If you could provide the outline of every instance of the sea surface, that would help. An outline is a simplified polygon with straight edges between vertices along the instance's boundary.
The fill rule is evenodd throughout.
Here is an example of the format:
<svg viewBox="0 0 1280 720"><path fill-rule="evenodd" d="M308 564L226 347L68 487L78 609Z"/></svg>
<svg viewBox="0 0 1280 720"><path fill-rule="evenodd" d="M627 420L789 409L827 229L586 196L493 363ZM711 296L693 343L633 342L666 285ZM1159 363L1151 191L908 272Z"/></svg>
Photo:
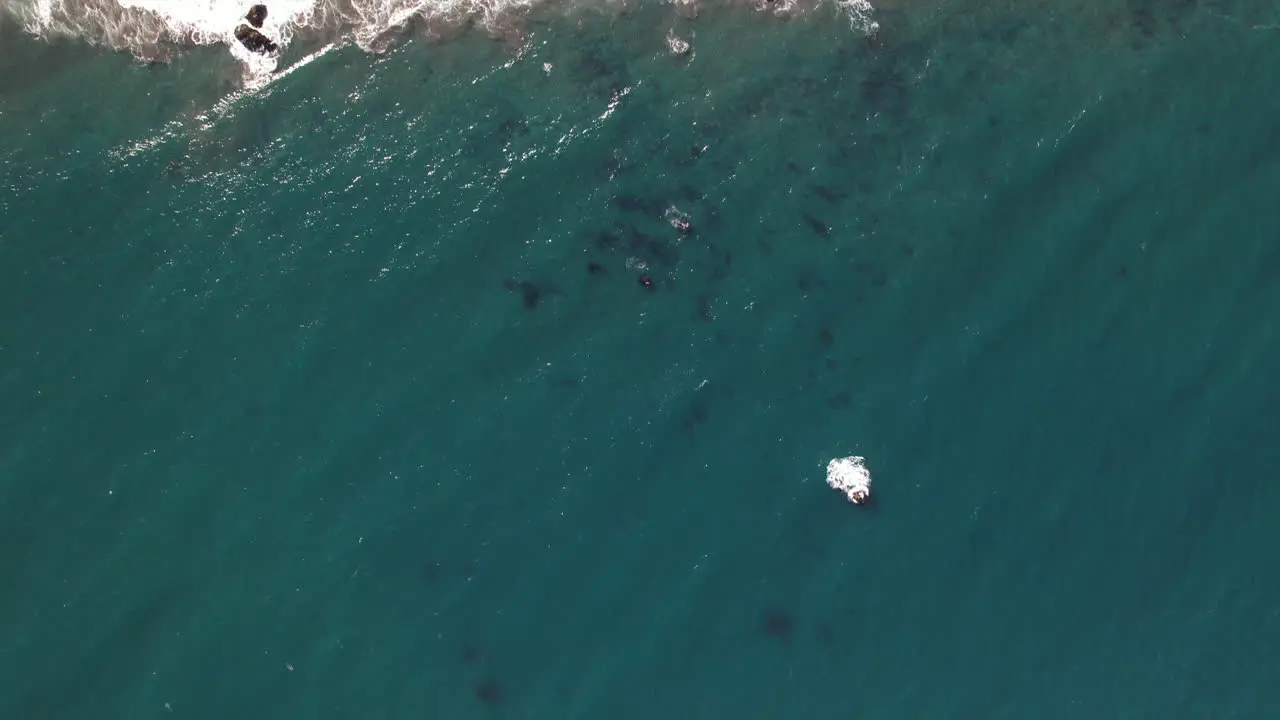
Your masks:
<svg viewBox="0 0 1280 720"><path fill-rule="evenodd" d="M115 0L0 1L0 719L524 719L1280 718L1280 281L1280 4L1255 0L886 0L873 8L836 2L414 2L322 0L327 14L275 14L283 55L254 61L226 44L242 5L181 23L147 8L102 14ZM856 507L824 482L828 460L861 455L874 479L873 503Z"/></svg>

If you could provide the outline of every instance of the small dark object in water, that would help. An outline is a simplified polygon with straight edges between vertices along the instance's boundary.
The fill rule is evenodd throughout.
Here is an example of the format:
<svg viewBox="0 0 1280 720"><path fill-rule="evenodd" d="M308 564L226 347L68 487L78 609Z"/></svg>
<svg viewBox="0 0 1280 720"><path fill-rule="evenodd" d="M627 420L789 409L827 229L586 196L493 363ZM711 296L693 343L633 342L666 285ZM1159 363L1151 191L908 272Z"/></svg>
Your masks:
<svg viewBox="0 0 1280 720"><path fill-rule="evenodd" d="M692 203L697 202L703 199L704 194L695 187L689 184L682 184L679 188L679 195L684 201Z"/></svg>
<svg viewBox="0 0 1280 720"><path fill-rule="evenodd" d="M909 101L905 78L901 72L888 67L873 67L862 81L860 91L860 101L873 114L883 111L891 117L900 117L904 115L909 106Z"/></svg>
<svg viewBox="0 0 1280 720"><path fill-rule="evenodd" d="M1143 7L1134 9L1131 13L1131 21L1133 25L1143 37L1149 39L1156 36L1158 29L1158 22L1149 9ZM1140 43L1134 42L1135 48L1140 48Z"/></svg>
<svg viewBox="0 0 1280 720"><path fill-rule="evenodd" d="M615 248L619 243L619 237L614 233L607 231L600 231L596 236L595 244L598 248L607 249Z"/></svg>
<svg viewBox="0 0 1280 720"><path fill-rule="evenodd" d="M473 665L479 662L482 658L482 654L480 650L477 646L470 644L466 644L459 653L459 660L464 664L469 665Z"/></svg>
<svg viewBox="0 0 1280 720"><path fill-rule="evenodd" d="M837 203L841 201L845 198L845 194L822 185L817 185L812 188L815 195L828 202Z"/></svg>
<svg viewBox="0 0 1280 720"><path fill-rule="evenodd" d="M797 279L796 284L801 293L807 295L813 288L813 281L809 273L805 273L798 276Z"/></svg>
<svg viewBox="0 0 1280 720"><path fill-rule="evenodd" d="M501 704L505 698L505 694L502 686L498 681L491 679L484 679L476 686L475 693L476 698L487 705L494 705Z"/></svg>
<svg viewBox="0 0 1280 720"><path fill-rule="evenodd" d="M760 617L760 629L766 636L777 639L788 639L794 631L794 620L790 615L779 609L774 608L765 611Z"/></svg>
<svg viewBox="0 0 1280 720"><path fill-rule="evenodd" d="M703 320L714 320L714 314L711 300L707 296L703 295L698 297L698 303L699 317Z"/></svg>
<svg viewBox="0 0 1280 720"><path fill-rule="evenodd" d="M818 337L821 344L825 346L830 346L834 344L834 337L831 331L825 327L819 328Z"/></svg>
<svg viewBox="0 0 1280 720"><path fill-rule="evenodd" d="M804 219L813 233L824 237L829 236L830 232L830 227L810 214L806 213Z"/></svg>
<svg viewBox="0 0 1280 720"><path fill-rule="evenodd" d="M527 281L521 281L518 285L524 307L530 309L535 308L541 298L541 292L535 284Z"/></svg>
<svg viewBox="0 0 1280 720"><path fill-rule="evenodd" d="M507 137L512 137L516 135L524 135L528 133L528 126L525 121L518 119L506 119L499 126L499 130L502 136Z"/></svg>
<svg viewBox="0 0 1280 720"><path fill-rule="evenodd" d="M644 252L653 240L653 238L645 233L629 228L626 237L628 251L635 254L639 254Z"/></svg>
<svg viewBox="0 0 1280 720"><path fill-rule="evenodd" d="M503 285L505 289L511 292L520 292L524 307L530 309L536 307L541 297L542 292L538 286L531 282L525 281L516 281L510 278L503 281Z"/></svg>
<svg viewBox="0 0 1280 720"><path fill-rule="evenodd" d="M599 263L591 260L587 265L587 272L591 275L599 275L605 273L605 268Z"/></svg>
<svg viewBox="0 0 1280 720"><path fill-rule="evenodd" d="M708 413L705 407L702 403L694 403L689 409L682 421L682 425L687 432L702 424L707 420Z"/></svg>
<svg viewBox="0 0 1280 720"><path fill-rule="evenodd" d="M676 246L659 238L649 238L644 247L647 256L657 262L667 266L674 266L679 262L680 256L680 252Z"/></svg>
<svg viewBox="0 0 1280 720"><path fill-rule="evenodd" d="M638 278L638 282L645 288L651 290L655 287L653 278L649 275L642 275Z"/></svg>

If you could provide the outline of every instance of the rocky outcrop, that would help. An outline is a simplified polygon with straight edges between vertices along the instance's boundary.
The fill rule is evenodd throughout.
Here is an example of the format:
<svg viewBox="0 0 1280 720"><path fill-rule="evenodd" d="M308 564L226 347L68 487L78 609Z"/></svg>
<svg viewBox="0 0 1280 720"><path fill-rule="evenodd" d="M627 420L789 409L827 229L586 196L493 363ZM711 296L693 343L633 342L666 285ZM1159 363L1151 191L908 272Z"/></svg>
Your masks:
<svg viewBox="0 0 1280 720"><path fill-rule="evenodd" d="M267 37L260 31L267 16L267 9L265 5L259 4L251 7L245 18L245 22L237 26L234 32L235 37L246 49L259 54L271 54L278 51L278 45Z"/></svg>

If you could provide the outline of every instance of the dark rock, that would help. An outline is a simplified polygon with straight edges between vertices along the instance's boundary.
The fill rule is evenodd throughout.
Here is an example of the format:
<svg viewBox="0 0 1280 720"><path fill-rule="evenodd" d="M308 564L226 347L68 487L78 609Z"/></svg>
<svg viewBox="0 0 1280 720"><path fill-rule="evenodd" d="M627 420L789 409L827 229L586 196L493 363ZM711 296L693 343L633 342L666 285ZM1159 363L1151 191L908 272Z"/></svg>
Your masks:
<svg viewBox="0 0 1280 720"><path fill-rule="evenodd" d="M278 46L259 31L245 24L237 26L234 32L236 39L247 49L253 52L265 55L274 53L278 51Z"/></svg>
<svg viewBox="0 0 1280 720"><path fill-rule="evenodd" d="M257 4L251 7L245 18L253 28L261 29L267 16L267 9L265 5L261 4Z"/></svg>

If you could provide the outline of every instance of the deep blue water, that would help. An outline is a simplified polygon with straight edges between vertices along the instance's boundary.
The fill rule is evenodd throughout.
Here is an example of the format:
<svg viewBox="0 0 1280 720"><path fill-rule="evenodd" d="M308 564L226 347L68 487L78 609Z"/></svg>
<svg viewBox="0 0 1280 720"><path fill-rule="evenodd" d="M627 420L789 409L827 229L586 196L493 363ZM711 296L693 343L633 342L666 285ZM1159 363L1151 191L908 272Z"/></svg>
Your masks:
<svg viewBox="0 0 1280 720"><path fill-rule="evenodd" d="M334 51L255 93L237 94L235 65L222 48L198 48L159 66L64 41L45 43L0 29L0 718L1273 718L1280 706L1280 545L1275 406L1280 397L1280 204L1280 8L1227 2L899 3L878 13L882 32L870 41L826 10L788 21L724 7L689 21L658 5L623 14L539 15L524 49L475 32L435 41L408 34L386 55ZM827 460L862 454L875 477L876 504L857 509L824 485ZM671 56L663 40L672 27L694 43L691 56ZM673 207L695 228L683 236L663 217Z"/></svg>

